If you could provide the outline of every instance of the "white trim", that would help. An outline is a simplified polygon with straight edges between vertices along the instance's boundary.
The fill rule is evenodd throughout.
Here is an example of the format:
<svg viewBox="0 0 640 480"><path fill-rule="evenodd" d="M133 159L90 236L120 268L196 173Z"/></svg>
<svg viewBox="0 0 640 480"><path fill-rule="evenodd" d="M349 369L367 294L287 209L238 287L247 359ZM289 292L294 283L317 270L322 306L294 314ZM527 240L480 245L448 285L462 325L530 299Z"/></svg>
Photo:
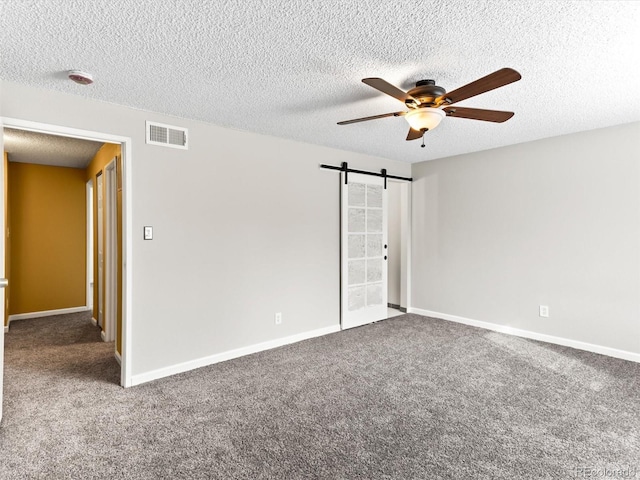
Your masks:
<svg viewBox="0 0 640 480"><path fill-rule="evenodd" d="M115 351L114 354L115 358L119 365L122 365L122 359L120 354L118 353L120 352Z"/></svg>
<svg viewBox="0 0 640 480"><path fill-rule="evenodd" d="M4 326L4 333L8 333L9 329L9 328L8 324L7 326Z"/></svg>
<svg viewBox="0 0 640 480"><path fill-rule="evenodd" d="M573 348L640 363L640 354L632 352L561 337L554 336L492 323L443 313L415 308L410 308L407 313L413 313L425 316L454 322L481 328L525 338Z"/></svg>
<svg viewBox="0 0 640 480"><path fill-rule="evenodd" d="M132 138L100 132L91 131L62 126L7 117L0 117L0 125L8 127L61 136L99 141L107 143L121 144L123 169L122 173L123 235L123 283L122 354L121 385L125 387L132 386L131 378L132 374L131 365L132 327L131 323L133 310L132 273L133 232L132 161Z"/></svg>
<svg viewBox="0 0 640 480"><path fill-rule="evenodd" d="M406 301L405 308L407 312L410 307L411 309L412 299L412 258L413 254L412 237L413 234L412 229L413 222L412 213L412 200L413 196L412 191L412 182L407 182L406 185L406 227L407 230L405 240L406 242L404 246L406 251L406 268L405 277L406 281L405 294L406 298L402 299Z"/></svg>
<svg viewBox="0 0 640 480"><path fill-rule="evenodd" d="M104 330L102 330L100 331L101 339L104 342L108 341L106 339L106 335Z"/></svg>
<svg viewBox="0 0 640 480"><path fill-rule="evenodd" d="M340 331L340 325L335 325L265 342L220 353L170 366L144 373L138 374L132 376L132 385L137 385L165 377L181 373L206 366L218 363L259 352L317 337L322 336Z"/></svg>
<svg viewBox="0 0 640 480"><path fill-rule="evenodd" d="M100 132L96 132L56 125L47 124L25 120L7 117L2 117L3 127L15 128L35 132L88 140L98 140L110 143L119 144L126 140L131 141L127 137L123 137Z"/></svg>
<svg viewBox="0 0 640 480"><path fill-rule="evenodd" d="M122 142L121 151L122 158L121 162L122 168L122 224L123 232L122 242L123 246L122 253L122 310L121 355L122 364L121 373L121 386L126 387L132 386L132 329L133 307L132 282L133 262L133 217L132 176L132 140L128 138Z"/></svg>
<svg viewBox="0 0 640 480"><path fill-rule="evenodd" d="M82 312L90 310L85 306L78 307L66 308L61 309L17 314L9 315L9 322L17 320L31 319L35 318L66 314Z"/></svg>
<svg viewBox="0 0 640 480"><path fill-rule="evenodd" d="M96 319L92 317L91 320L92 324L97 327L97 321Z"/></svg>

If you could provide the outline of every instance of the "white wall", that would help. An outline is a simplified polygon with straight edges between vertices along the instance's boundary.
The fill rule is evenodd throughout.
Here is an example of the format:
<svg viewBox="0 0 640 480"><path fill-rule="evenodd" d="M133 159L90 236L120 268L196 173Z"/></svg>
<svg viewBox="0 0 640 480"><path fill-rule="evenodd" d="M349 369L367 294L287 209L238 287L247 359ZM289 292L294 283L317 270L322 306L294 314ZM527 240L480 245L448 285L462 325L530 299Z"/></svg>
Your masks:
<svg viewBox="0 0 640 480"><path fill-rule="evenodd" d="M339 174L319 169L320 162L338 165L345 160L355 168L377 170L386 167L391 175L409 176L411 165L352 153L185 120L4 82L2 93L2 114L9 117L132 137L133 259L132 373L136 375L266 341L339 324ZM189 128L189 151L145 145L145 119ZM142 226L154 226L154 240L142 240ZM283 324L275 327L273 313L283 312Z"/></svg>
<svg viewBox="0 0 640 480"><path fill-rule="evenodd" d="M615 127L585 132L413 165L413 222L412 307L492 323L640 354L640 122ZM549 305L550 318L538 317L539 304Z"/></svg>

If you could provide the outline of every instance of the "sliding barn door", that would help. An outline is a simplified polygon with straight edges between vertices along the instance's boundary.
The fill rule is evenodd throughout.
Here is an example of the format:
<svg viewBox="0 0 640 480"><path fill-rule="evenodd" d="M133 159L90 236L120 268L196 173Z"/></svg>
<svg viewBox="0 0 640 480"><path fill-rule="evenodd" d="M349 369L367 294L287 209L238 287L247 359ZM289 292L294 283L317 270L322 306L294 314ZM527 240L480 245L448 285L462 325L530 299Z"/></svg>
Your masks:
<svg viewBox="0 0 640 480"><path fill-rule="evenodd" d="M341 212L341 322L343 330L387 318L387 192L384 188L384 180L380 177L350 173L346 174L349 183L345 184L345 173L342 173Z"/></svg>

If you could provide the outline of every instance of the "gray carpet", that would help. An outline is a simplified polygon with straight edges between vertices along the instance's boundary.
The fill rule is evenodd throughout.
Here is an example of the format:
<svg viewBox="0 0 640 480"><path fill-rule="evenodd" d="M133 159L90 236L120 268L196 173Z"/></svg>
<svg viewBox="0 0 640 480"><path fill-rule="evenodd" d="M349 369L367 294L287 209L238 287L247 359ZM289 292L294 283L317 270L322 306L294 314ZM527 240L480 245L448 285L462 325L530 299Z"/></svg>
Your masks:
<svg viewBox="0 0 640 480"><path fill-rule="evenodd" d="M6 337L4 417L0 431L0 479L172 478L205 479L506 479L588 478L586 472L640 475L640 365L633 363L415 315L409 315L226 362L125 390L118 386L119 368L113 357L113 344L104 344L85 314L77 314L14 322Z"/></svg>

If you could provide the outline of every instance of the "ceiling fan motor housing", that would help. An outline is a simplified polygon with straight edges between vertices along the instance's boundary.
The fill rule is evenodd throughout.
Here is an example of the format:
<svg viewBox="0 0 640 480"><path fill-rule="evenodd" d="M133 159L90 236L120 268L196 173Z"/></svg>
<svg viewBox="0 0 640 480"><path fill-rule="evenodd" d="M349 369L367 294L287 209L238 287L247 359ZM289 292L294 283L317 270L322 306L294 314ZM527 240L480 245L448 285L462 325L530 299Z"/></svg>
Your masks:
<svg viewBox="0 0 640 480"><path fill-rule="evenodd" d="M416 87L408 91L407 94L416 99L422 104L429 106L435 105L435 99L445 94L446 90L439 86L435 85L435 81L430 79L417 81L416 83ZM408 106L412 105L415 106L415 103L410 100L405 102Z"/></svg>

